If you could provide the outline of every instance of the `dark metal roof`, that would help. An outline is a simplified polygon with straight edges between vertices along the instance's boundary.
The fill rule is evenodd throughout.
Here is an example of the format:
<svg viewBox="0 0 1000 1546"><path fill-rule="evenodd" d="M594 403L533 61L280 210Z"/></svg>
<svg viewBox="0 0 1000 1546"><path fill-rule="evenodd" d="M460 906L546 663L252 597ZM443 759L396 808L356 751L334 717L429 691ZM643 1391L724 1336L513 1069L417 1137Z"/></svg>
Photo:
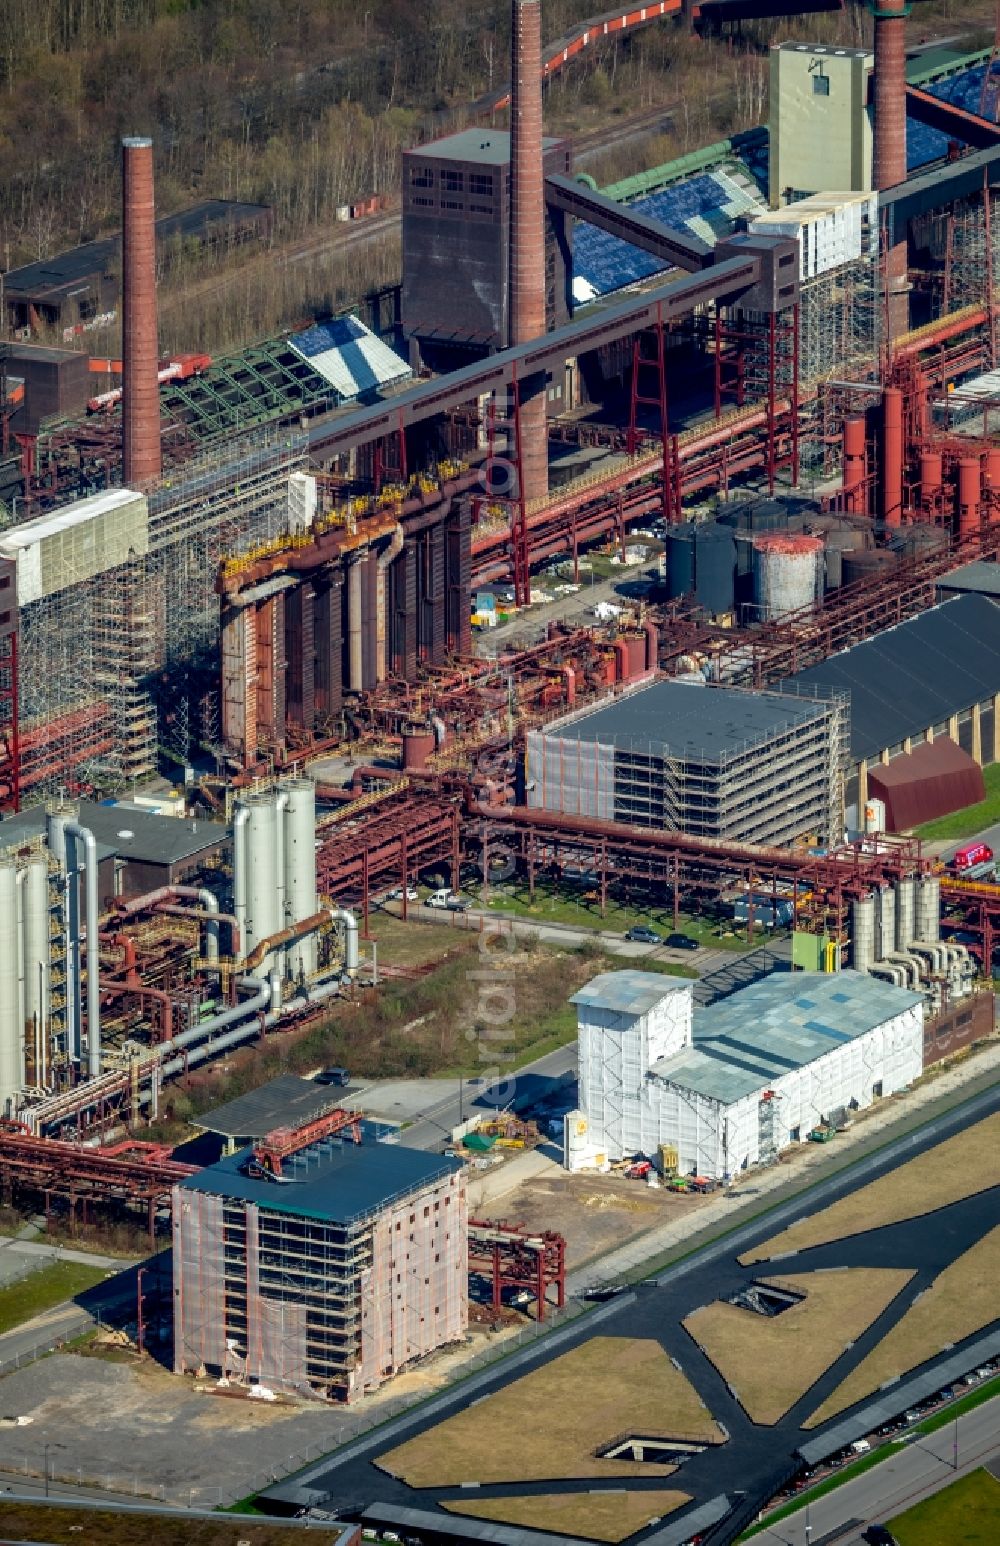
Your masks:
<svg viewBox="0 0 1000 1546"><path fill-rule="evenodd" d="M271 1211L348 1226L366 1219L399 1199L441 1182L462 1168L462 1161L392 1144L364 1142L359 1145L334 1138L309 1146L282 1163L284 1180L277 1182L244 1174L251 1152L249 1147L208 1167L180 1183L180 1187L220 1197L251 1202Z"/></svg>
<svg viewBox="0 0 1000 1546"><path fill-rule="evenodd" d="M44 836L47 830L47 814L44 807L38 806L0 820L0 851L28 844L34 839ZM95 834L97 857L99 864L114 854L115 848L99 840Z"/></svg>
<svg viewBox="0 0 1000 1546"><path fill-rule="evenodd" d="M857 645L790 679L793 684L806 688L817 687L849 692L851 701L851 754L853 761L875 758L880 752L1000 691L1000 609L978 593L955 597L898 626Z"/></svg>
<svg viewBox="0 0 1000 1546"><path fill-rule="evenodd" d="M577 719L550 727L543 733L559 739L610 744L622 749L648 748L653 754L686 757L703 756L708 760L717 760L786 730L790 724L813 720L821 710L813 700L775 692L765 693L663 681Z"/></svg>
<svg viewBox="0 0 1000 1546"><path fill-rule="evenodd" d="M418 1509L395 1504L374 1503L364 1510L363 1521L386 1526L419 1529L437 1536L454 1536L457 1540L494 1543L498 1546L593 1546L588 1540L563 1534L558 1535L474 1518L455 1518L437 1510Z"/></svg>
<svg viewBox="0 0 1000 1546"><path fill-rule="evenodd" d="M971 592L986 595L1000 597L1000 564L981 560L977 560L960 567L941 577L937 583L938 593Z"/></svg>
<svg viewBox="0 0 1000 1546"><path fill-rule="evenodd" d="M192 1119L192 1125L231 1139L258 1140L268 1132L282 1126L297 1126L343 1104L352 1093L349 1089L324 1085L293 1075L281 1075L259 1088Z"/></svg>
<svg viewBox="0 0 1000 1546"><path fill-rule="evenodd" d="M505 167L510 162L510 133L504 130L469 128L412 148L407 153L414 158L427 158ZM545 136L542 142L543 154L563 143L560 139Z"/></svg>
<svg viewBox="0 0 1000 1546"><path fill-rule="evenodd" d="M108 805L84 801L80 805L80 823L91 830L98 842L104 844L122 858L164 865L173 864L213 848L228 837L227 828L221 823L168 816L126 805Z"/></svg>

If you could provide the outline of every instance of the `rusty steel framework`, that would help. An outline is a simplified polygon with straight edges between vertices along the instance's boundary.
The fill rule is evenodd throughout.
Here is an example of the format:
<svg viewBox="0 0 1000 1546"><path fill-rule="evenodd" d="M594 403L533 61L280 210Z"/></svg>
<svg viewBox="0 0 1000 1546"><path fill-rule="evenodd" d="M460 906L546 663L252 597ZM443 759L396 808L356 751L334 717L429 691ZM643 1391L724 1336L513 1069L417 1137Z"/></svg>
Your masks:
<svg viewBox="0 0 1000 1546"><path fill-rule="evenodd" d="M150 1239L154 1238L157 1214L170 1208L171 1187L198 1169L169 1159L169 1146L128 1141L98 1149L32 1136L10 1124L0 1124L0 1198L9 1203L26 1194L42 1200L46 1219L50 1216L54 1197L68 1204L71 1219L88 1223L92 1206L118 1206L127 1212L144 1207Z"/></svg>
<svg viewBox="0 0 1000 1546"><path fill-rule="evenodd" d="M504 1289L527 1291L535 1296L536 1318L541 1323L545 1318L549 1288L556 1287L556 1308L563 1309L566 1296L566 1240L553 1231L530 1231L520 1225L485 1220L469 1219L469 1273L488 1277L491 1285L491 1301L494 1311L502 1308Z"/></svg>

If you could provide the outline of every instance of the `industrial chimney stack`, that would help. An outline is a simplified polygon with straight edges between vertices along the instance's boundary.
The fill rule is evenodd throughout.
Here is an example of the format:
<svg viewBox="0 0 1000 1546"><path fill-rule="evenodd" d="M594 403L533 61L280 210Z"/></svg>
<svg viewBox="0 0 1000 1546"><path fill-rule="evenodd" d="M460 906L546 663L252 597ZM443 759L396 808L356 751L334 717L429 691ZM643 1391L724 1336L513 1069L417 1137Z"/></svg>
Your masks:
<svg viewBox="0 0 1000 1546"><path fill-rule="evenodd" d="M546 330L545 221L543 154L541 15L540 0L512 0L511 188L510 203L510 344L525 343L542 336ZM546 496L548 489L546 395L544 379L524 384L521 406L521 460L525 500Z"/></svg>
<svg viewBox="0 0 1000 1546"><path fill-rule="evenodd" d="M909 6L906 0L874 0L874 115L873 182L875 189L881 191L904 182L907 174L906 151L906 108L905 19ZM908 318L907 250L905 241L893 247L887 255L887 280L890 337L906 330Z"/></svg>
<svg viewBox="0 0 1000 1546"><path fill-rule="evenodd" d="M160 417L158 371L158 341L155 284L155 227L152 148L151 139L129 137L122 140L123 200L122 376L123 480L125 486L140 487L157 478L161 471Z"/></svg>

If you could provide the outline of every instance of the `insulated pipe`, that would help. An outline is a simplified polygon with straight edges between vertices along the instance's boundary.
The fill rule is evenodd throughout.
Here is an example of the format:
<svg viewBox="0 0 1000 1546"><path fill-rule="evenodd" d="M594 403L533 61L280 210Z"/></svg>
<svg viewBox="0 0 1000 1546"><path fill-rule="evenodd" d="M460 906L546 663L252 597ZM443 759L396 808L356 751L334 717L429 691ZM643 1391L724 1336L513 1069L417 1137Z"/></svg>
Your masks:
<svg viewBox="0 0 1000 1546"><path fill-rule="evenodd" d="M980 495L981 465L978 457L965 457L958 462L958 517L957 530L960 537L973 536L980 528Z"/></svg>
<svg viewBox="0 0 1000 1546"><path fill-rule="evenodd" d="M275 797L277 858L276 864L277 910L278 925L283 928L286 920L286 896L285 851L286 847L285 818L289 803L288 793L280 789Z"/></svg>
<svg viewBox="0 0 1000 1546"><path fill-rule="evenodd" d="M161 455L155 260L155 224L152 141L147 138L124 138L122 144L123 211L122 260L122 391L123 477L125 485L141 487L160 476L162 465Z"/></svg>
<svg viewBox="0 0 1000 1546"><path fill-rule="evenodd" d="M234 911L238 926L241 941L247 938L246 838L245 828L250 818L249 806L238 805L233 816L233 851Z"/></svg>
<svg viewBox="0 0 1000 1546"><path fill-rule="evenodd" d="M353 693L361 694L363 687L362 625L362 579L359 559L355 558L349 564L347 570L348 632L348 690Z"/></svg>
<svg viewBox="0 0 1000 1546"><path fill-rule="evenodd" d="M269 1008L271 1003L271 988L268 982L261 983L256 978L240 978L237 984L238 988L245 987L254 989L254 996L218 1014L159 1044L160 1054L169 1049L178 1049L204 1039L218 1029L222 1029L262 1009Z"/></svg>
<svg viewBox="0 0 1000 1546"><path fill-rule="evenodd" d="M242 934L237 917L232 914L221 914L216 896L208 889L177 885L168 885L124 902L116 902L113 916L117 918L134 915L153 908L174 915L187 917L207 916L208 926L206 933L206 958L217 962L219 953L219 923L224 921L229 925L231 933L231 949L234 957L239 957ZM200 903L203 913L193 908L170 908L162 905L176 898L189 898Z"/></svg>
<svg viewBox="0 0 1000 1546"><path fill-rule="evenodd" d="M260 941L248 955L244 964L247 971L254 971L270 953L281 946L295 941L313 932L338 914L332 909L324 908L308 918L291 925Z"/></svg>
<svg viewBox="0 0 1000 1546"><path fill-rule="evenodd" d="M383 682L388 674L387 643L387 603L388 569L403 549L404 533L402 524L397 524L393 531L389 544L377 559L376 590L376 681Z"/></svg>
<svg viewBox="0 0 1000 1546"><path fill-rule="evenodd" d="M172 1034L173 1022L173 1000L167 992L141 983L122 981L106 978L100 981L101 991L109 995L134 996L140 999L149 999L161 1004L163 1011L162 1028L164 1041L169 1040Z"/></svg>
<svg viewBox="0 0 1000 1546"><path fill-rule="evenodd" d="M348 910L334 907L330 912L330 916L344 925L345 935L345 971L352 976L359 970L359 931L357 918Z"/></svg>
<svg viewBox="0 0 1000 1546"><path fill-rule="evenodd" d="M884 524L888 527L899 527L902 517L903 436L902 392L898 388L886 387L883 393L883 425L882 512Z"/></svg>
<svg viewBox="0 0 1000 1546"><path fill-rule="evenodd" d="M845 419L843 427L843 477L844 509L851 513L865 513L863 489L866 470L866 422L863 415Z"/></svg>
<svg viewBox="0 0 1000 1546"><path fill-rule="evenodd" d="M99 903L96 841L92 832L73 819L63 821L64 832L83 844L85 852L86 888L85 896L88 1053L88 1077L97 1077L101 1072L100 1023L99 945Z"/></svg>

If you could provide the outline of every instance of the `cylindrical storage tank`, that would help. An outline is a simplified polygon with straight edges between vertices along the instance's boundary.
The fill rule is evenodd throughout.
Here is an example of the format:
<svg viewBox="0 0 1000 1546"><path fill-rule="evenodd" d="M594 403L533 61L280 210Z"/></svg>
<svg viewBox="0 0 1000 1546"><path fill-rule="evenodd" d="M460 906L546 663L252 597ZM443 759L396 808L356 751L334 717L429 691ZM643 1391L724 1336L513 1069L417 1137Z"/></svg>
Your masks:
<svg viewBox="0 0 1000 1546"><path fill-rule="evenodd" d="M917 886L916 915L917 937L924 942L936 942L940 937L940 882L938 877L933 875L924 875Z"/></svg>
<svg viewBox="0 0 1000 1546"><path fill-rule="evenodd" d="M247 937L244 948L247 953L262 940L279 931L285 924L279 917L279 879L277 869L279 850L276 801L274 793L249 795L242 803L250 813L244 835L246 865ZM266 978L271 962L266 957L255 974Z"/></svg>
<svg viewBox="0 0 1000 1546"><path fill-rule="evenodd" d="M837 589L843 581L843 558L846 553L860 551L866 547L866 533L856 525L839 522L830 527L825 533L823 538L826 562L826 581L828 589Z"/></svg>
<svg viewBox="0 0 1000 1546"><path fill-rule="evenodd" d="M980 458L964 457L958 462L958 536L963 537L972 536L979 530L980 520L981 468Z"/></svg>
<svg viewBox="0 0 1000 1546"><path fill-rule="evenodd" d="M50 923L48 865L43 855L35 855L28 861L22 887L23 989L23 1014L26 1034L33 1049L34 1083L45 1084L48 1062L50 959Z"/></svg>
<svg viewBox="0 0 1000 1546"><path fill-rule="evenodd" d="M906 528L902 536L901 551L906 557L926 557L932 553L941 551L946 547L948 540L947 532L940 526L921 522Z"/></svg>
<svg viewBox="0 0 1000 1546"><path fill-rule="evenodd" d="M405 728L402 735L402 766L404 770L419 770L425 768L436 747L434 731L414 726Z"/></svg>
<svg viewBox="0 0 1000 1546"><path fill-rule="evenodd" d="M863 414L845 419L843 429L843 483L844 509L852 513L860 513L864 511L865 497L863 488L865 476L866 448L866 422Z"/></svg>
<svg viewBox="0 0 1000 1546"><path fill-rule="evenodd" d="M658 666L658 654L659 632L656 624L650 621L645 623L645 638L646 646L645 665L647 671L655 671Z"/></svg>
<svg viewBox="0 0 1000 1546"><path fill-rule="evenodd" d="M930 451L920 454L920 501L922 510L927 513L934 513L939 509L943 480L943 459L939 452Z"/></svg>
<svg viewBox="0 0 1000 1546"><path fill-rule="evenodd" d="M630 679L630 665L628 645L624 638L615 639L613 647L615 660L615 680L619 683L627 683Z"/></svg>
<svg viewBox="0 0 1000 1546"><path fill-rule="evenodd" d="M917 936L915 932L916 881L911 877L899 881L896 888L896 949L905 951Z"/></svg>
<svg viewBox="0 0 1000 1546"><path fill-rule="evenodd" d="M626 642L629 664L629 680L636 680L645 674L647 667L647 647L645 634L638 636L628 636Z"/></svg>
<svg viewBox="0 0 1000 1546"><path fill-rule="evenodd" d="M18 966L19 910L16 866L10 861L0 862L0 1115L8 1116L12 1114L14 1100L24 1087L23 1055L23 1021Z"/></svg>
<svg viewBox="0 0 1000 1546"><path fill-rule="evenodd" d="M667 532L665 557L666 563L666 590L669 599L676 599L693 591L695 584L695 558L694 527L689 523Z"/></svg>
<svg viewBox="0 0 1000 1546"><path fill-rule="evenodd" d="M883 801L877 798L870 798L865 804L863 814L863 829L866 835L879 834L885 832L885 805Z"/></svg>
<svg viewBox="0 0 1000 1546"><path fill-rule="evenodd" d="M851 924L852 929L851 960L853 968L860 972L867 972L875 961L875 901L873 896L853 900Z"/></svg>
<svg viewBox="0 0 1000 1546"><path fill-rule="evenodd" d="M765 534L754 538L754 598L761 620L776 619L812 606L822 593L820 576L823 543L820 537L801 535Z"/></svg>
<svg viewBox="0 0 1000 1546"><path fill-rule="evenodd" d="M861 581L872 583L884 578L898 566L899 556L896 552L888 549L872 549L844 554L842 568L842 582L845 587Z"/></svg>
<svg viewBox="0 0 1000 1546"><path fill-rule="evenodd" d="M285 877L285 904L288 921L295 924L311 917L317 912L316 860L315 786L311 779L292 780L282 786L289 800L284 813L285 830L284 853ZM308 975L316 970L317 944L315 935L311 935L288 946L286 961L288 970L293 976Z"/></svg>
<svg viewBox="0 0 1000 1546"><path fill-rule="evenodd" d="M733 530L712 522L698 528L695 547L695 592L698 603L712 616L720 616L733 611L735 600L735 588L737 548Z"/></svg>
<svg viewBox="0 0 1000 1546"><path fill-rule="evenodd" d="M876 903L876 941L877 959L881 960L895 951L896 945L895 906L895 891L890 887L885 887L878 890L875 895Z"/></svg>

